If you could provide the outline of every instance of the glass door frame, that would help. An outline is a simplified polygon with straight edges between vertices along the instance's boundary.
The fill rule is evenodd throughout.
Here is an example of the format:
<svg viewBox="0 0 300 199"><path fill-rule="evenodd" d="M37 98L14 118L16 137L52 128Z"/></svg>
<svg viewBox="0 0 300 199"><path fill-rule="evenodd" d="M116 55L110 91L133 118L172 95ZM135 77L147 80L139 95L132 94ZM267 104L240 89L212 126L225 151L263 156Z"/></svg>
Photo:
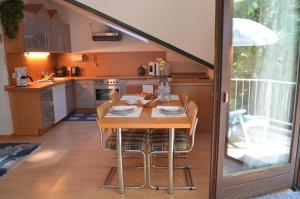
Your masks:
<svg viewBox="0 0 300 199"><path fill-rule="evenodd" d="M233 175L223 176L224 153L226 146L226 136L228 128L227 121L229 110L229 97L232 61L232 28L233 6L233 0L221 0L216 2L216 28L215 73L215 85L214 100L215 104L214 115L214 130L212 152L212 162L211 179L210 194L211 198L239 198L237 199L250 197L290 187L295 184L295 169L299 130L300 114L300 100L299 96L300 91L299 86L300 79L298 74L297 81L296 98L292 140L291 147L291 155L290 162L286 164L263 168L256 169L250 172L240 172ZM298 71L300 67L300 61L298 61Z"/></svg>

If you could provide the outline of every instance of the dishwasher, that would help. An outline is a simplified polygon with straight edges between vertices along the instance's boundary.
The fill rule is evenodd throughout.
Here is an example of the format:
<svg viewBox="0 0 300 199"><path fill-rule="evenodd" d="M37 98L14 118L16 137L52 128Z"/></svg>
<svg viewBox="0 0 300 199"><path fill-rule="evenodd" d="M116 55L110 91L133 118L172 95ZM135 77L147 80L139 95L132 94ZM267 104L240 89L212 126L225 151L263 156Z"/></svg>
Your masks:
<svg viewBox="0 0 300 199"><path fill-rule="evenodd" d="M63 118L67 116L67 111L66 98L65 83L61 83L63 84L56 85L52 87L53 97L54 112L55 122L56 123L63 119Z"/></svg>

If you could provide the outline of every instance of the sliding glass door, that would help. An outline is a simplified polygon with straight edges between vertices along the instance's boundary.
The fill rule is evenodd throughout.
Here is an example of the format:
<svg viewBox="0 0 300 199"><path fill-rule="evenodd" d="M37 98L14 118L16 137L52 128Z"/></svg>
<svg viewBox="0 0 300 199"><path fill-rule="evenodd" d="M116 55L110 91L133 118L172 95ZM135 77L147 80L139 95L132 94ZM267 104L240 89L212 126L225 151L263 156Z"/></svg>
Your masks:
<svg viewBox="0 0 300 199"><path fill-rule="evenodd" d="M298 87L300 26L300 0L234 0L233 2L225 1L224 7L223 54L221 81L221 88L224 98L220 105L219 151L218 174L218 198L244 198L291 186L293 178L296 152L296 146L299 128Z"/></svg>

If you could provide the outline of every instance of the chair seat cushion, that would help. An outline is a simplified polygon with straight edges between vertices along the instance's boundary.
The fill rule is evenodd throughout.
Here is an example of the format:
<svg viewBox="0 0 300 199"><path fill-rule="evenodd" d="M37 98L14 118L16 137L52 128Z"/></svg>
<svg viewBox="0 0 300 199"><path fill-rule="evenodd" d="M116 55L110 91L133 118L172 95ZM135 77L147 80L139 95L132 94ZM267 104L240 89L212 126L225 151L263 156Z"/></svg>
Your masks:
<svg viewBox="0 0 300 199"><path fill-rule="evenodd" d="M145 149L146 144L147 140L147 136L145 133L125 132L127 133L122 133L122 146L123 150L137 150L144 151ZM110 149L111 150L116 150L116 134L111 134L113 135L110 135L106 142L106 148Z"/></svg>
<svg viewBox="0 0 300 199"><path fill-rule="evenodd" d="M153 133L150 135L149 144L150 150L151 152L156 151L156 152L161 151L168 151L169 143L169 134L167 133L162 133ZM188 150L190 146L188 134L185 132L177 132L175 133L174 146L174 151L184 151Z"/></svg>

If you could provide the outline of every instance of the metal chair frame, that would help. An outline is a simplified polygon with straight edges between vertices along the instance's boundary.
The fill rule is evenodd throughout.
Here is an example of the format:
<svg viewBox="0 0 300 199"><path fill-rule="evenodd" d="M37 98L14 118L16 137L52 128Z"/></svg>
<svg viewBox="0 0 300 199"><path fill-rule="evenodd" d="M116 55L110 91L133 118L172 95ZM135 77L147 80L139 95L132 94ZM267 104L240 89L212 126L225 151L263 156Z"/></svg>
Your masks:
<svg viewBox="0 0 300 199"><path fill-rule="evenodd" d="M151 184L151 167L154 169L166 169L169 167L165 166L156 166L152 164L152 159L155 154L165 154L169 152L167 151L154 151L149 153L147 158L148 160L148 183L150 187L150 188L158 190L167 190L168 188L168 186L156 186ZM184 169L185 173L186 182L186 186L174 186L174 189L181 190L194 190L198 188L195 186L194 185L191 173L192 166L174 166L174 169ZM181 154L185 155L187 153L191 152L194 146L195 139L195 135L196 127L198 122L198 118L197 117L193 127L190 127L194 129L193 130L191 141L191 145L189 149L188 150L180 151L174 151L174 154Z"/></svg>
<svg viewBox="0 0 300 199"><path fill-rule="evenodd" d="M130 188L134 189L143 188L146 186L147 180L147 161L146 154L144 151L140 150L123 150L123 152L136 153L141 153L144 161L143 162L144 174L144 182L143 184L139 186L137 185L133 185L125 186L125 188ZM112 167L109 172L106 178L104 184L100 187L107 188L117 188L120 186L116 185L110 185L112 179L115 173L117 167ZM99 122L99 118L97 118L97 123L100 135L100 141L102 148L106 151L116 151L110 149L105 146L104 141L103 134L100 121ZM142 168L140 167L134 167L137 168ZM141 157L140 155L139 157Z"/></svg>

